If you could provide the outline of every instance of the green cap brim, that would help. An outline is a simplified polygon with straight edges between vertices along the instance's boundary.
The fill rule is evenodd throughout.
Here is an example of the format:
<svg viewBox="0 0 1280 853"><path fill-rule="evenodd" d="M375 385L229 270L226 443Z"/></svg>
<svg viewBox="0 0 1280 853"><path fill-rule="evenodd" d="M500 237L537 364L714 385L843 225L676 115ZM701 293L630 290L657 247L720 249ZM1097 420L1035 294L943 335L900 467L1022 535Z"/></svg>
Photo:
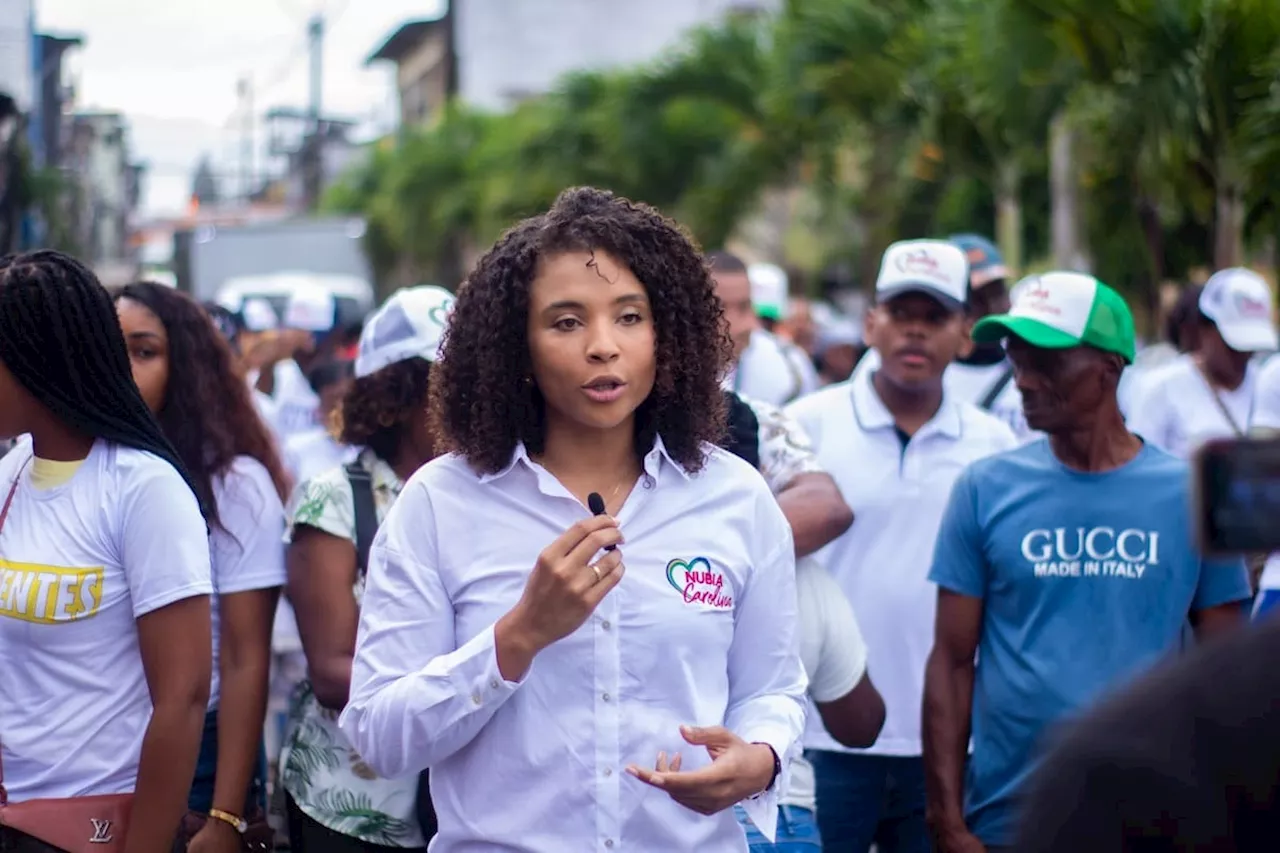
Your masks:
<svg viewBox="0 0 1280 853"><path fill-rule="evenodd" d="M980 320L973 326L972 339L977 343L996 343L1012 334L1035 346L1048 349L1064 349L1080 346L1083 342L1078 338L1033 319L1008 315L991 315Z"/></svg>
<svg viewBox="0 0 1280 853"><path fill-rule="evenodd" d="M781 321L782 317L781 309L777 306L769 305L761 305L756 307L757 316L766 319L774 321Z"/></svg>

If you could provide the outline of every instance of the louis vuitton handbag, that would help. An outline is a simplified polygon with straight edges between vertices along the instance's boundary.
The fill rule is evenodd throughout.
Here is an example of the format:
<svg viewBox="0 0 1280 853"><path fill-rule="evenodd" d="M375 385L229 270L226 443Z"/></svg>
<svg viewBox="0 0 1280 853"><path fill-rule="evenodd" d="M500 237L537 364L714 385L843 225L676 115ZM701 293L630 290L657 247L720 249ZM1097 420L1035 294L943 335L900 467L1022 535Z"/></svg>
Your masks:
<svg viewBox="0 0 1280 853"><path fill-rule="evenodd" d="M9 803L0 776L0 827L22 833L68 853L116 853L123 850L133 798L133 794L100 795L66 798L28 800L17 804Z"/></svg>
<svg viewBox="0 0 1280 853"><path fill-rule="evenodd" d="M13 830L70 853L115 853L122 850L126 836L133 794L124 794L29 800L21 803L9 803L4 781L2 756L0 758L0 827ZM24 463L9 490L0 513L0 532L2 532L18 486Z"/></svg>

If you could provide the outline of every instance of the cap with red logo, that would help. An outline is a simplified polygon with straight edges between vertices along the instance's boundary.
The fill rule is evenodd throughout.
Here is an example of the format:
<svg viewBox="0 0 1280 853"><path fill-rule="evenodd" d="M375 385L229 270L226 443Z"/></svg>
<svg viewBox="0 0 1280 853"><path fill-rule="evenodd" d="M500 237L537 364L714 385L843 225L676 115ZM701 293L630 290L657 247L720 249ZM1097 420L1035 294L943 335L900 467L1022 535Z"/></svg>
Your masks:
<svg viewBox="0 0 1280 853"><path fill-rule="evenodd" d="M1198 302L1199 310L1213 322L1226 344L1237 352L1273 351L1280 347L1273 317L1273 301L1270 287L1261 276L1246 268L1229 268L1215 273L1205 284Z"/></svg>
<svg viewBox="0 0 1280 853"><path fill-rule="evenodd" d="M930 240L909 240L894 243L885 251L876 284L876 299L881 303L907 293L922 293L936 299L950 310L962 310L967 302L969 286L969 271L964 252L950 241Z"/></svg>
<svg viewBox="0 0 1280 853"><path fill-rule="evenodd" d="M1123 297L1093 276L1072 272L1049 272L1027 277L1017 284L1011 294L1012 306L1008 314L988 316L978 321L973 328L972 337L977 343L993 343L1013 335L1037 347L1049 349L1065 349L1085 345L1121 355L1130 364L1135 356L1135 331L1133 317Z"/></svg>

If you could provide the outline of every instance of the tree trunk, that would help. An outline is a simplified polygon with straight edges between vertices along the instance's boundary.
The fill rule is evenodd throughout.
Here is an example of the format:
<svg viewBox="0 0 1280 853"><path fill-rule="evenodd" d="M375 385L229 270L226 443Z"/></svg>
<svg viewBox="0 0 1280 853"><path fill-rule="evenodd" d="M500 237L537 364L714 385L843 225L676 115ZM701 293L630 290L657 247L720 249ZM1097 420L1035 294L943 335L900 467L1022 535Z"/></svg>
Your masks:
<svg viewBox="0 0 1280 853"><path fill-rule="evenodd" d="M1079 213L1079 185L1074 156L1075 131L1065 112L1060 112L1053 120L1050 130L1050 157L1052 256L1055 269L1089 272L1091 265L1082 244Z"/></svg>
<svg viewBox="0 0 1280 853"><path fill-rule="evenodd" d="M1022 275L1023 253L1023 228L1020 189L1022 174L1021 166L1010 157L997 166L995 199L996 203L996 227L997 241L1007 266L1015 277Z"/></svg>
<svg viewBox="0 0 1280 853"><path fill-rule="evenodd" d="M1242 189L1234 181L1221 181L1216 190L1214 262L1215 269L1219 270L1230 267L1239 266L1243 263L1243 236L1245 216L1246 212Z"/></svg>
<svg viewBox="0 0 1280 853"><path fill-rule="evenodd" d="M1140 193L1136 204L1139 221L1147 251L1150 280L1143 285L1144 306L1150 330L1154 331L1161 315L1160 288L1164 278L1164 234L1157 205L1147 194Z"/></svg>

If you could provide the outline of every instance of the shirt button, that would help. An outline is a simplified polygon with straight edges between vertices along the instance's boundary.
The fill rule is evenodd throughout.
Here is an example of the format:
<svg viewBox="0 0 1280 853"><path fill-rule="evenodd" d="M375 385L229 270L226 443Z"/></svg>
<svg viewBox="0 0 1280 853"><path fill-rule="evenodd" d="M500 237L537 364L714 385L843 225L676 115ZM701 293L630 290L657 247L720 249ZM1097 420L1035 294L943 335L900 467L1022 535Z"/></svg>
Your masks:
<svg viewBox="0 0 1280 853"><path fill-rule="evenodd" d="M472 700L475 705L481 705L483 700L481 694L478 692L474 692L471 697Z"/></svg>
<svg viewBox="0 0 1280 853"><path fill-rule="evenodd" d="M607 778L611 776L612 772L611 768L605 768L603 771L603 775Z"/></svg>
<svg viewBox="0 0 1280 853"><path fill-rule="evenodd" d="M603 701L607 702L611 702L611 697L609 693L605 692L602 696Z"/></svg>
<svg viewBox="0 0 1280 853"><path fill-rule="evenodd" d="M614 841L611 839L607 839L605 842L605 847L611 849L614 845Z"/></svg>
<svg viewBox="0 0 1280 853"><path fill-rule="evenodd" d="M646 475L643 481L643 488L647 490L654 488L654 479L650 476ZM612 842L609 842L610 847Z"/></svg>
<svg viewBox="0 0 1280 853"><path fill-rule="evenodd" d="M491 679L490 686L495 690L499 688L501 683L495 678Z"/></svg>
<svg viewBox="0 0 1280 853"><path fill-rule="evenodd" d="M602 628L607 631L611 629L611 622L608 620L604 620L602 623Z"/></svg>

